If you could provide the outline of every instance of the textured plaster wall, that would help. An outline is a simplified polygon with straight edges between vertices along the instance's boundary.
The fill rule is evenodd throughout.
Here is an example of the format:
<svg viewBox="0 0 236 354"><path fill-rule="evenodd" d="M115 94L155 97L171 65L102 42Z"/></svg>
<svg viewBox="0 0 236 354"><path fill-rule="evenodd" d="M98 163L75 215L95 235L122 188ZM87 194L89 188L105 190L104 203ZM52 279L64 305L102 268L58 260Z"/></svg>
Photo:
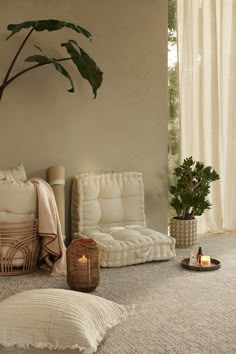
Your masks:
<svg viewBox="0 0 236 354"><path fill-rule="evenodd" d="M76 94L68 94L69 83L50 66L27 73L12 83L6 90L0 105L0 168L8 168L23 160L28 177L37 176L45 178L47 167L55 164L64 165L66 169L66 205L67 233L69 233L69 215L71 178L76 173L106 170L118 170L141 171L144 177L146 214L148 226L167 232L167 131L168 109L167 84L167 0L98 0L0 0L0 79L2 79L16 50L27 32L22 32L5 42L7 24L39 19L54 18L80 24L92 32L94 40L90 43L69 29L56 32L49 32L34 33L15 66L14 73L24 68L23 58L36 53L33 44L39 45L50 55L56 57L64 54L64 50L59 46L62 41L73 38L93 57L104 72L104 81L94 101L90 85L79 77L72 64L67 63L66 67L73 77L76 88Z"/></svg>

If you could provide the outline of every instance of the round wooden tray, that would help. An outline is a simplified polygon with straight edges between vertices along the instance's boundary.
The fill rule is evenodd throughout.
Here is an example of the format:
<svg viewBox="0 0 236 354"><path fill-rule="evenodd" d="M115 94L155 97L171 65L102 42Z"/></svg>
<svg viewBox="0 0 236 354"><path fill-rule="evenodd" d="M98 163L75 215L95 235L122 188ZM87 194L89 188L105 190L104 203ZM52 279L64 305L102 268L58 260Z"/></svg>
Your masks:
<svg viewBox="0 0 236 354"><path fill-rule="evenodd" d="M211 265L209 266L193 265L189 265L189 259L191 258L184 258L181 263L182 267L183 267L190 270L197 271L211 271L219 269L221 266L221 262L216 259L211 258Z"/></svg>

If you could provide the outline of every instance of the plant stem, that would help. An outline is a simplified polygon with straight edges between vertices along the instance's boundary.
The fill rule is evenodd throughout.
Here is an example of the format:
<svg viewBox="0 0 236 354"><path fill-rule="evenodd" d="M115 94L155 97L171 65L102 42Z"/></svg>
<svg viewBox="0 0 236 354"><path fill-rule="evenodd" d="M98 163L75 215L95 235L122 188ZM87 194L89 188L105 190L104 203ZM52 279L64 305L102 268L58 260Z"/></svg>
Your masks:
<svg viewBox="0 0 236 354"><path fill-rule="evenodd" d="M10 65L5 77L1 86L0 87L0 100L1 100L3 93L3 92L5 88L8 84L8 82L7 81L13 67L19 55L25 44L32 32L33 32L34 28L32 28L27 35L23 41L21 45L15 55Z"/></svg>
<svg viewBox="0 0 236 354"><path fill-rule="evenodd" d="M49 64L51 64L53 63L49 61L45 63L39 63L25 69L21 71L13 76L8 80L4 81L6 80L4 79L3 83L0 87L0 102L4 90L10 83L18 77L20 76L26 72L36 68L39 67ZM54 60L58 62L62 61L71 60L71 57L69 57L67 58L56 59ZM10 75L6 76L7 77Z"/></svg>
<svg viewBox="0 0 236 354"><path fill-rule="evenodd" d="M51 63L53 62L49 61L45 63L39 63L25 69L11 77L7 82L7 85L18 77L25 73L26 72L38 67L39 67L49 64L53 64ZM62 61L71 60L71 57L69 57L67 58L56 59L54 60L58 62Z"/></svg>
<svg viewBox="0 0 236 354"><path fill-rule="evenodd" d="M3 93L5 86L4 88L1 84L0 89L0 102L3 94Z"/></svg>

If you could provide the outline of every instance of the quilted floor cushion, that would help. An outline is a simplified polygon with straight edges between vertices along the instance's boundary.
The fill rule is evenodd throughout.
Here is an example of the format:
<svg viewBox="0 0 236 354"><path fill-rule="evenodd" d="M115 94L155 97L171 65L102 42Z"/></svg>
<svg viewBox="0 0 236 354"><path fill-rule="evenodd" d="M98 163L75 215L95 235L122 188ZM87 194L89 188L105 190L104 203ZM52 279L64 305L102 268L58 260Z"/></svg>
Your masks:
<svg viewBox="0 0 236 354"><path fill-rule="evenodd" d="M112 227L106 230L100 228L99 230L91 231L86 231L85 235L93 238L98 244L100 251L100 262L102 267L117 267L124 266L158 260L165 260L170 259L176 256L175 249L175 239L154 230L138 225L128 225L130 226L118 227Z"/></svg>
<svg viewBox="0 0 236 354"><path fill-rule="evenodd" d="M74 176L72 192L72 227L73 237L76 237L76 233L84 234L91 237L97 241L100 251L100 264L104 267L118 267L158 260L165 260L175 257L175 239L146 227L144 207L144 189L142 173L138 172L110 172L97 174L93 173Z"/></svg>

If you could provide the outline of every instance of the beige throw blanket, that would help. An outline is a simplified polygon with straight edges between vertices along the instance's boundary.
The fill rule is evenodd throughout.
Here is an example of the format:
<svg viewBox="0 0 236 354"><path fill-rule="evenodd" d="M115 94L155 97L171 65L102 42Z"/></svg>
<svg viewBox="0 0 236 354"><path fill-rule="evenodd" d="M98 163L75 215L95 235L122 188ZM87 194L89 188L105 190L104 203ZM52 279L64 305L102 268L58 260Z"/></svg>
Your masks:
<svg viewBox="0 0 236 354"><path fill-rule="evenodd" d="M40 178L33 178L29 180L35 185L37 191L38 207L38 215L39 223L38 232L42 239L42 251L41 255L43 259L46 264L51 270L51 275L66 275L66 248L64 244L61 230L61 226L60 222L56 203L53 191L51 187L47 182Z"/></svg>

